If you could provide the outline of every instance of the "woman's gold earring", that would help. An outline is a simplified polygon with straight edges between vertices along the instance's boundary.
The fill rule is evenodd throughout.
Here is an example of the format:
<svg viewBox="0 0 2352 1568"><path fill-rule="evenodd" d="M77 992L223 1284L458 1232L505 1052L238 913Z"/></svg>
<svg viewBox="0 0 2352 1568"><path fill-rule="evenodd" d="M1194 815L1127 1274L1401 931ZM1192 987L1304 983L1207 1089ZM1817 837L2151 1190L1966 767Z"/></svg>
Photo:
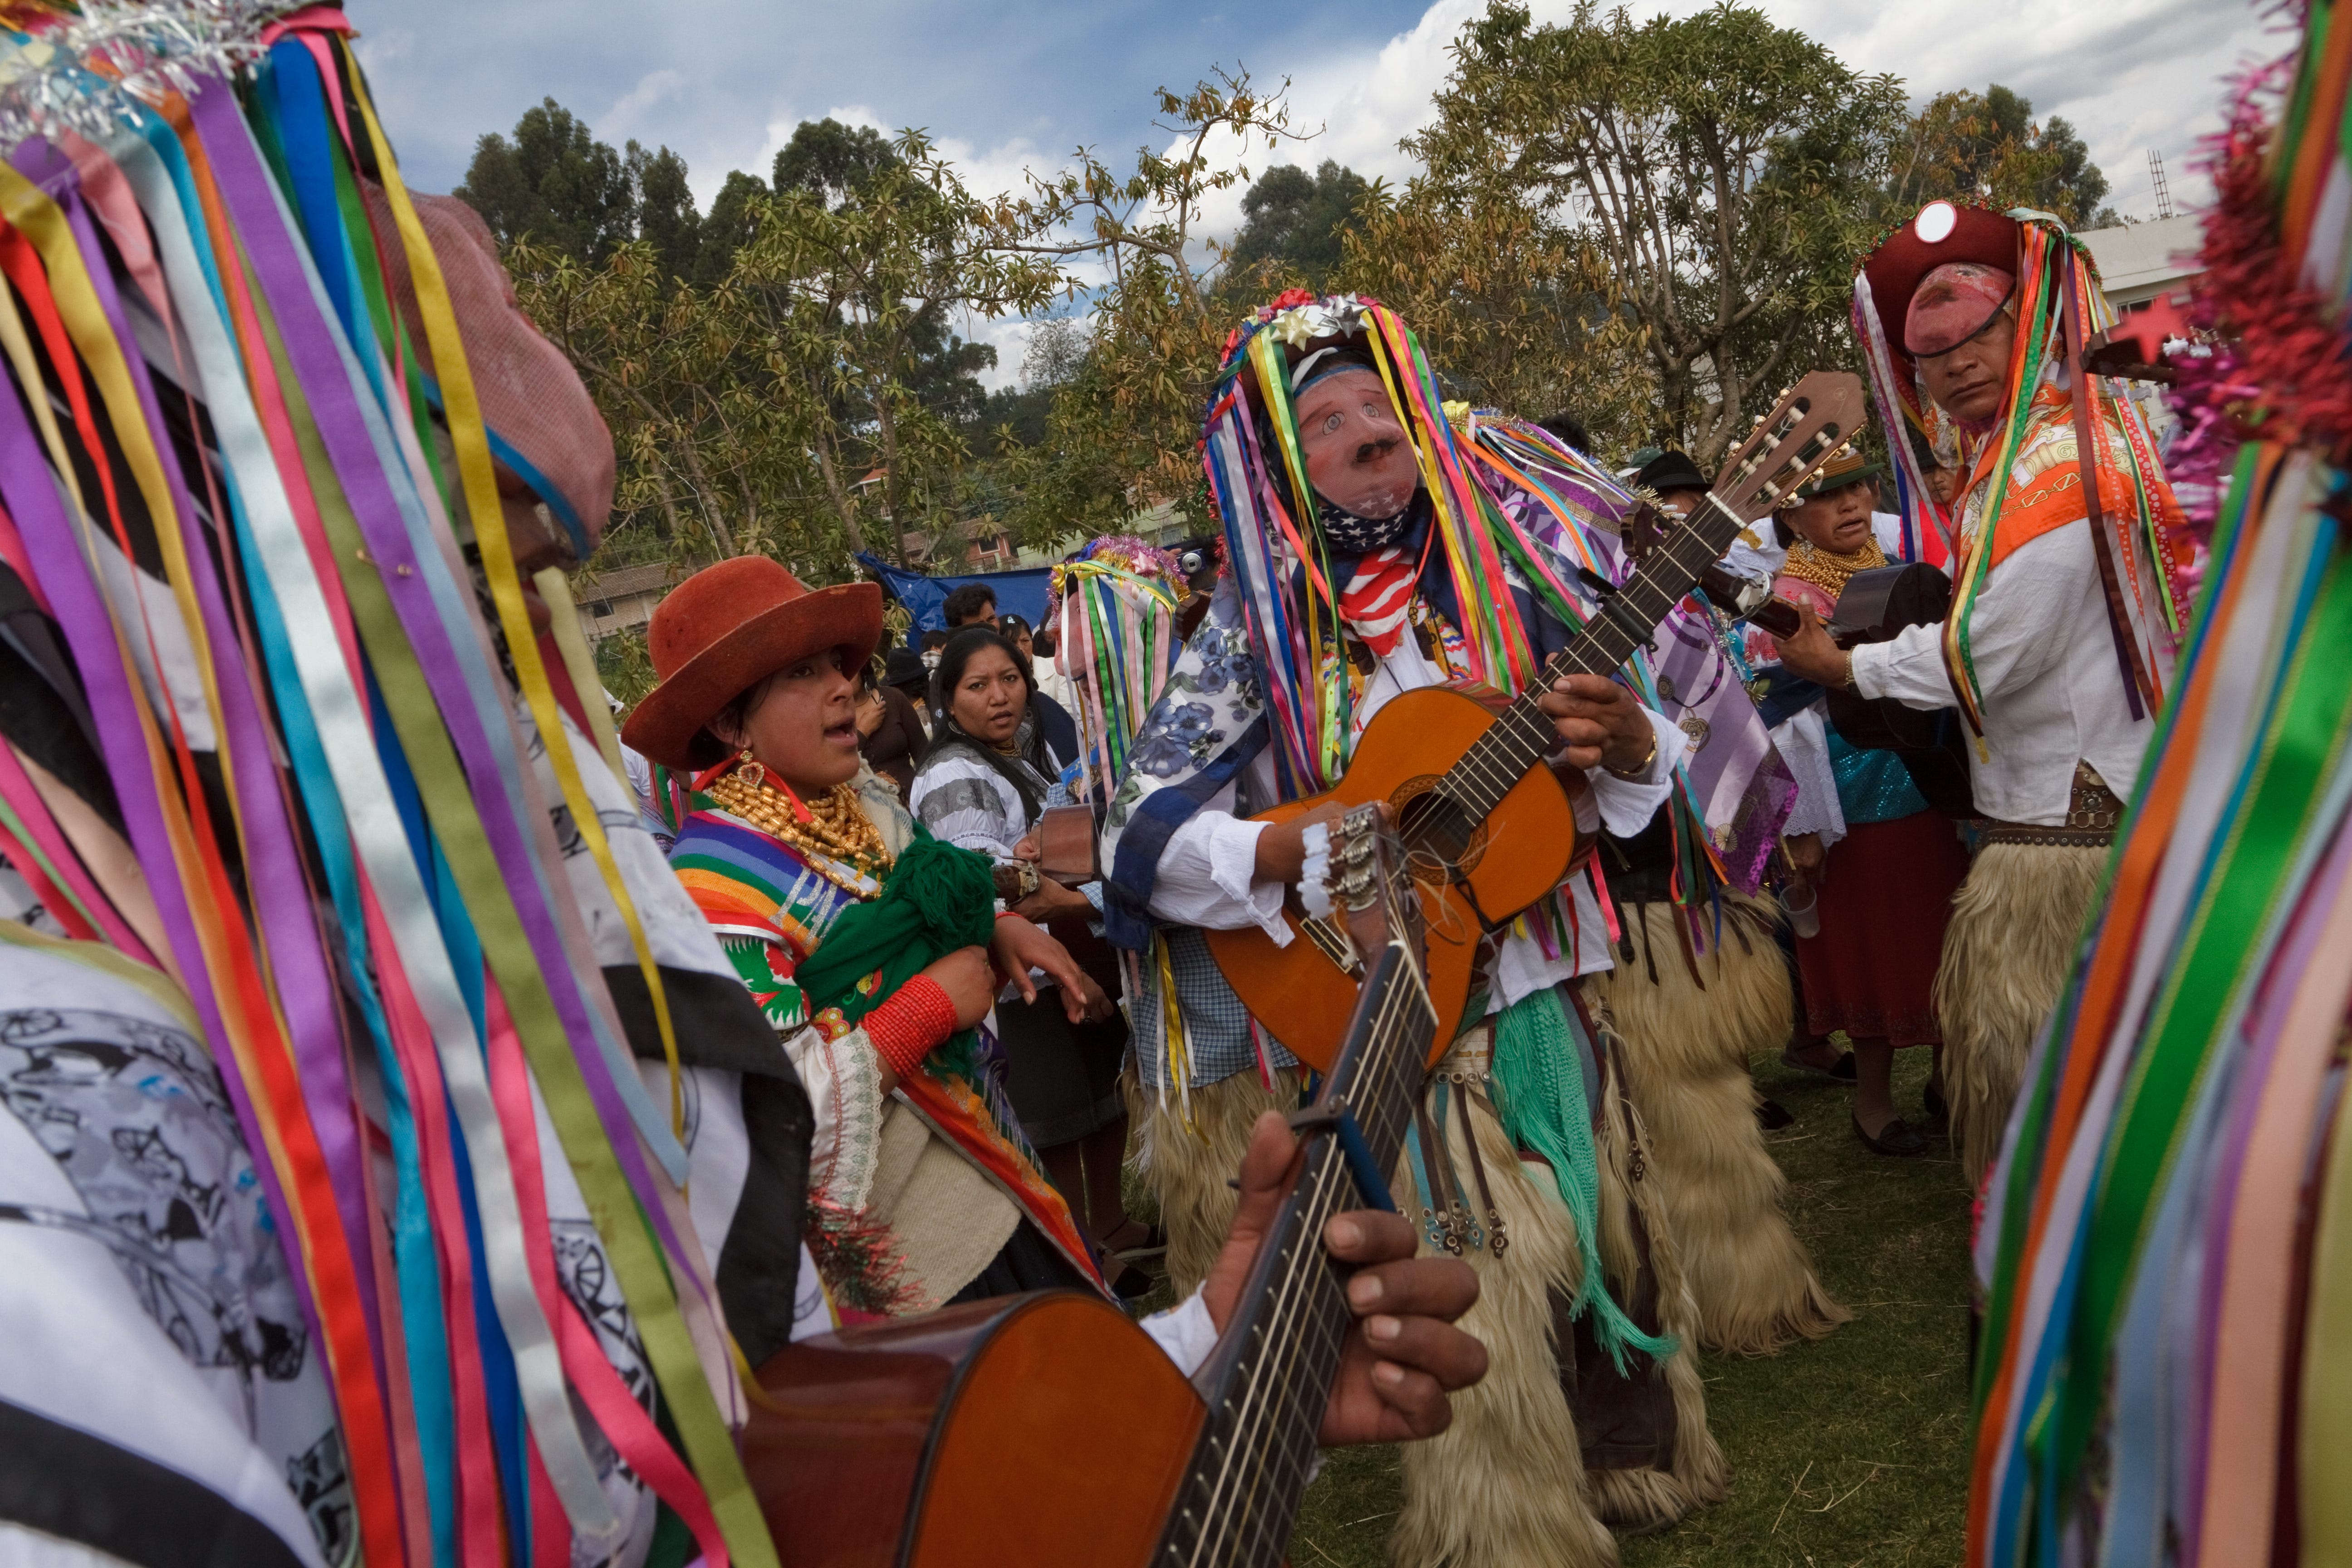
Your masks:
<svg viewBox="0 0 2352 1568"><path fill-rule="evenodd" d="M739 773L748 784L755 788L764 783L764 766L756 760L750 747L746 747L739 752L739 762L741 765Z"/></svg>

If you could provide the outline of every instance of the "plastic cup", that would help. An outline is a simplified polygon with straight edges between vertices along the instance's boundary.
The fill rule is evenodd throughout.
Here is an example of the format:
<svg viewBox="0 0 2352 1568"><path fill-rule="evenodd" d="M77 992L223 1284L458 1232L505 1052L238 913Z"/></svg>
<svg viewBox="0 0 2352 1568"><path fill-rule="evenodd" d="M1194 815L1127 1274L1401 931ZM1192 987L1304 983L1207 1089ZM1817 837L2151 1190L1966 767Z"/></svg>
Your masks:
<svg viewBox="0 0 2352 1568"><path fill-rule="evenodd" d="M1818 937L1821 929L1816 890L1810 883L1790 885L1782 890L1781 900L1793 933L1801 940Z"/></svg>

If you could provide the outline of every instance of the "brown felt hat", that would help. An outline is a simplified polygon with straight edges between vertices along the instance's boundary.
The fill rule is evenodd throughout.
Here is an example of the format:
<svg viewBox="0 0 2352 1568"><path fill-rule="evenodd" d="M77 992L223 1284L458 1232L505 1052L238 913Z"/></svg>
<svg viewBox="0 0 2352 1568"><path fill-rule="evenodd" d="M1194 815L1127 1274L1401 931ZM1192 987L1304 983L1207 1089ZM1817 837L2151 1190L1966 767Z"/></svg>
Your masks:
<svg viewBox="0 0 2352 1568"><path fill-rule="evenodd" d="M797 660L828 648L839 648L852 671L867 662L882 633L883 604L879 584L858 583L811 590L772 557L743 555L704 568L678 585L656 608L648 627L649 655L660 684L641 701L622 728L623 742L655 762L684 772L702 763L694 743L710 719L744 689Z"/></svg>

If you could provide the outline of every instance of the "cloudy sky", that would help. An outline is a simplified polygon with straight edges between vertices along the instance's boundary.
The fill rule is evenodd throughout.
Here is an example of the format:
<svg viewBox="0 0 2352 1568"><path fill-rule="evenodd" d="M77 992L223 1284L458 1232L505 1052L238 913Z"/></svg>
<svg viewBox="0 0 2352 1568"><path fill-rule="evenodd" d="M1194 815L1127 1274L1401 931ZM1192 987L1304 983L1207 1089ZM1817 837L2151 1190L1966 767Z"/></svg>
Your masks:
<svg viewBox="0 0 2352 1568"><path fill-rule="evenodd" d="M762 174L798 121L827 115L887 129L923 126L949 148L977 188L1014 187L1024 166L1055 166L1083 142L1122 167L1139 143L1166 142L1151 126L1152 89L1186 87L1216 66L1245 65L1262 86L1290 77L1294 121L1322 134L1282 156L1307 164L1334 156L1362 174L1401 180L1412 168L1395 143L1424 121L1448 68L1448 43L1486 0L1296 0L1278 5L1213 0L1202 7L1139 0L1005 0L988 5L919 0L671 0L652 7L604 0L345 0L362 35L360 49L411 181L430 190L459 182L478 135L509 129L524 108L551 95L616 145L631 138L680 152L706 201L731 167ZM1765 0L1767 13L1827 44L1853 68L1898 75L1915 99L1998 80L2074 123L2114 186L2109 201L2127 216L2154 216L2147 150L2163 154L2176 201L2195 200L2204 186L2189 167L2197 140L2217 125L2226 77L2245 61L2284 50L2241 0ZM1017 332L982 330L1008 351L998 379L1018 367ZM1705 0L1646 0L1634 13L1696 11ZM1538 18L1565 17L1573 0L1530 0Z"/></svg>

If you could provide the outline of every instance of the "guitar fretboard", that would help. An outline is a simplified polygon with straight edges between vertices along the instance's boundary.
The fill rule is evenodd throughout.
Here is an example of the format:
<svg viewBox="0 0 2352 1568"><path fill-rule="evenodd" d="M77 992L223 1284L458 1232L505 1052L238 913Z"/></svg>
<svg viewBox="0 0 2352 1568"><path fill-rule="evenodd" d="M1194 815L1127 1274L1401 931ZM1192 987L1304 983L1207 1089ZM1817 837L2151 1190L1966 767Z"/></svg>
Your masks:
<svg viewBox="0 0 2352 1568"><path fill-rule="evenodd" d="M1710 493L1683 525L1646 554L1642 569L1612 595L1620 615L1597 612L1445 775L1438 790L1474 826L1490 814L1510 790L1559 745L1558 731L1536 702L1559 678L1576 673L1607 675L1617 669L1696 582L1706 566L1719 558L1746 524Z"/></svg>
<svg viewBox="0 0 2352 1568"><path fill-rule="evenodd" d="M1165 1568L1276 1568L1284 1559L1293 1521L1311 1468L1320 1421L1352 1316L1344 1297L1345 1274L1325 1254L1321 1237L1329 1219L1361 1205L1347 1160L1331 1133L1308 1142L1302 1173L1266 1238L1217 1353L1195 1379L1210 1411L1192 1471L1179 1492L1154 1562ZM1382 1175L1394 1168L1438 1022L1416 963L1405 948L1391 943L1377 953L1349 1037L1336 1059L1320 1103L1339 1100L1349 1105Z"/></svg>

